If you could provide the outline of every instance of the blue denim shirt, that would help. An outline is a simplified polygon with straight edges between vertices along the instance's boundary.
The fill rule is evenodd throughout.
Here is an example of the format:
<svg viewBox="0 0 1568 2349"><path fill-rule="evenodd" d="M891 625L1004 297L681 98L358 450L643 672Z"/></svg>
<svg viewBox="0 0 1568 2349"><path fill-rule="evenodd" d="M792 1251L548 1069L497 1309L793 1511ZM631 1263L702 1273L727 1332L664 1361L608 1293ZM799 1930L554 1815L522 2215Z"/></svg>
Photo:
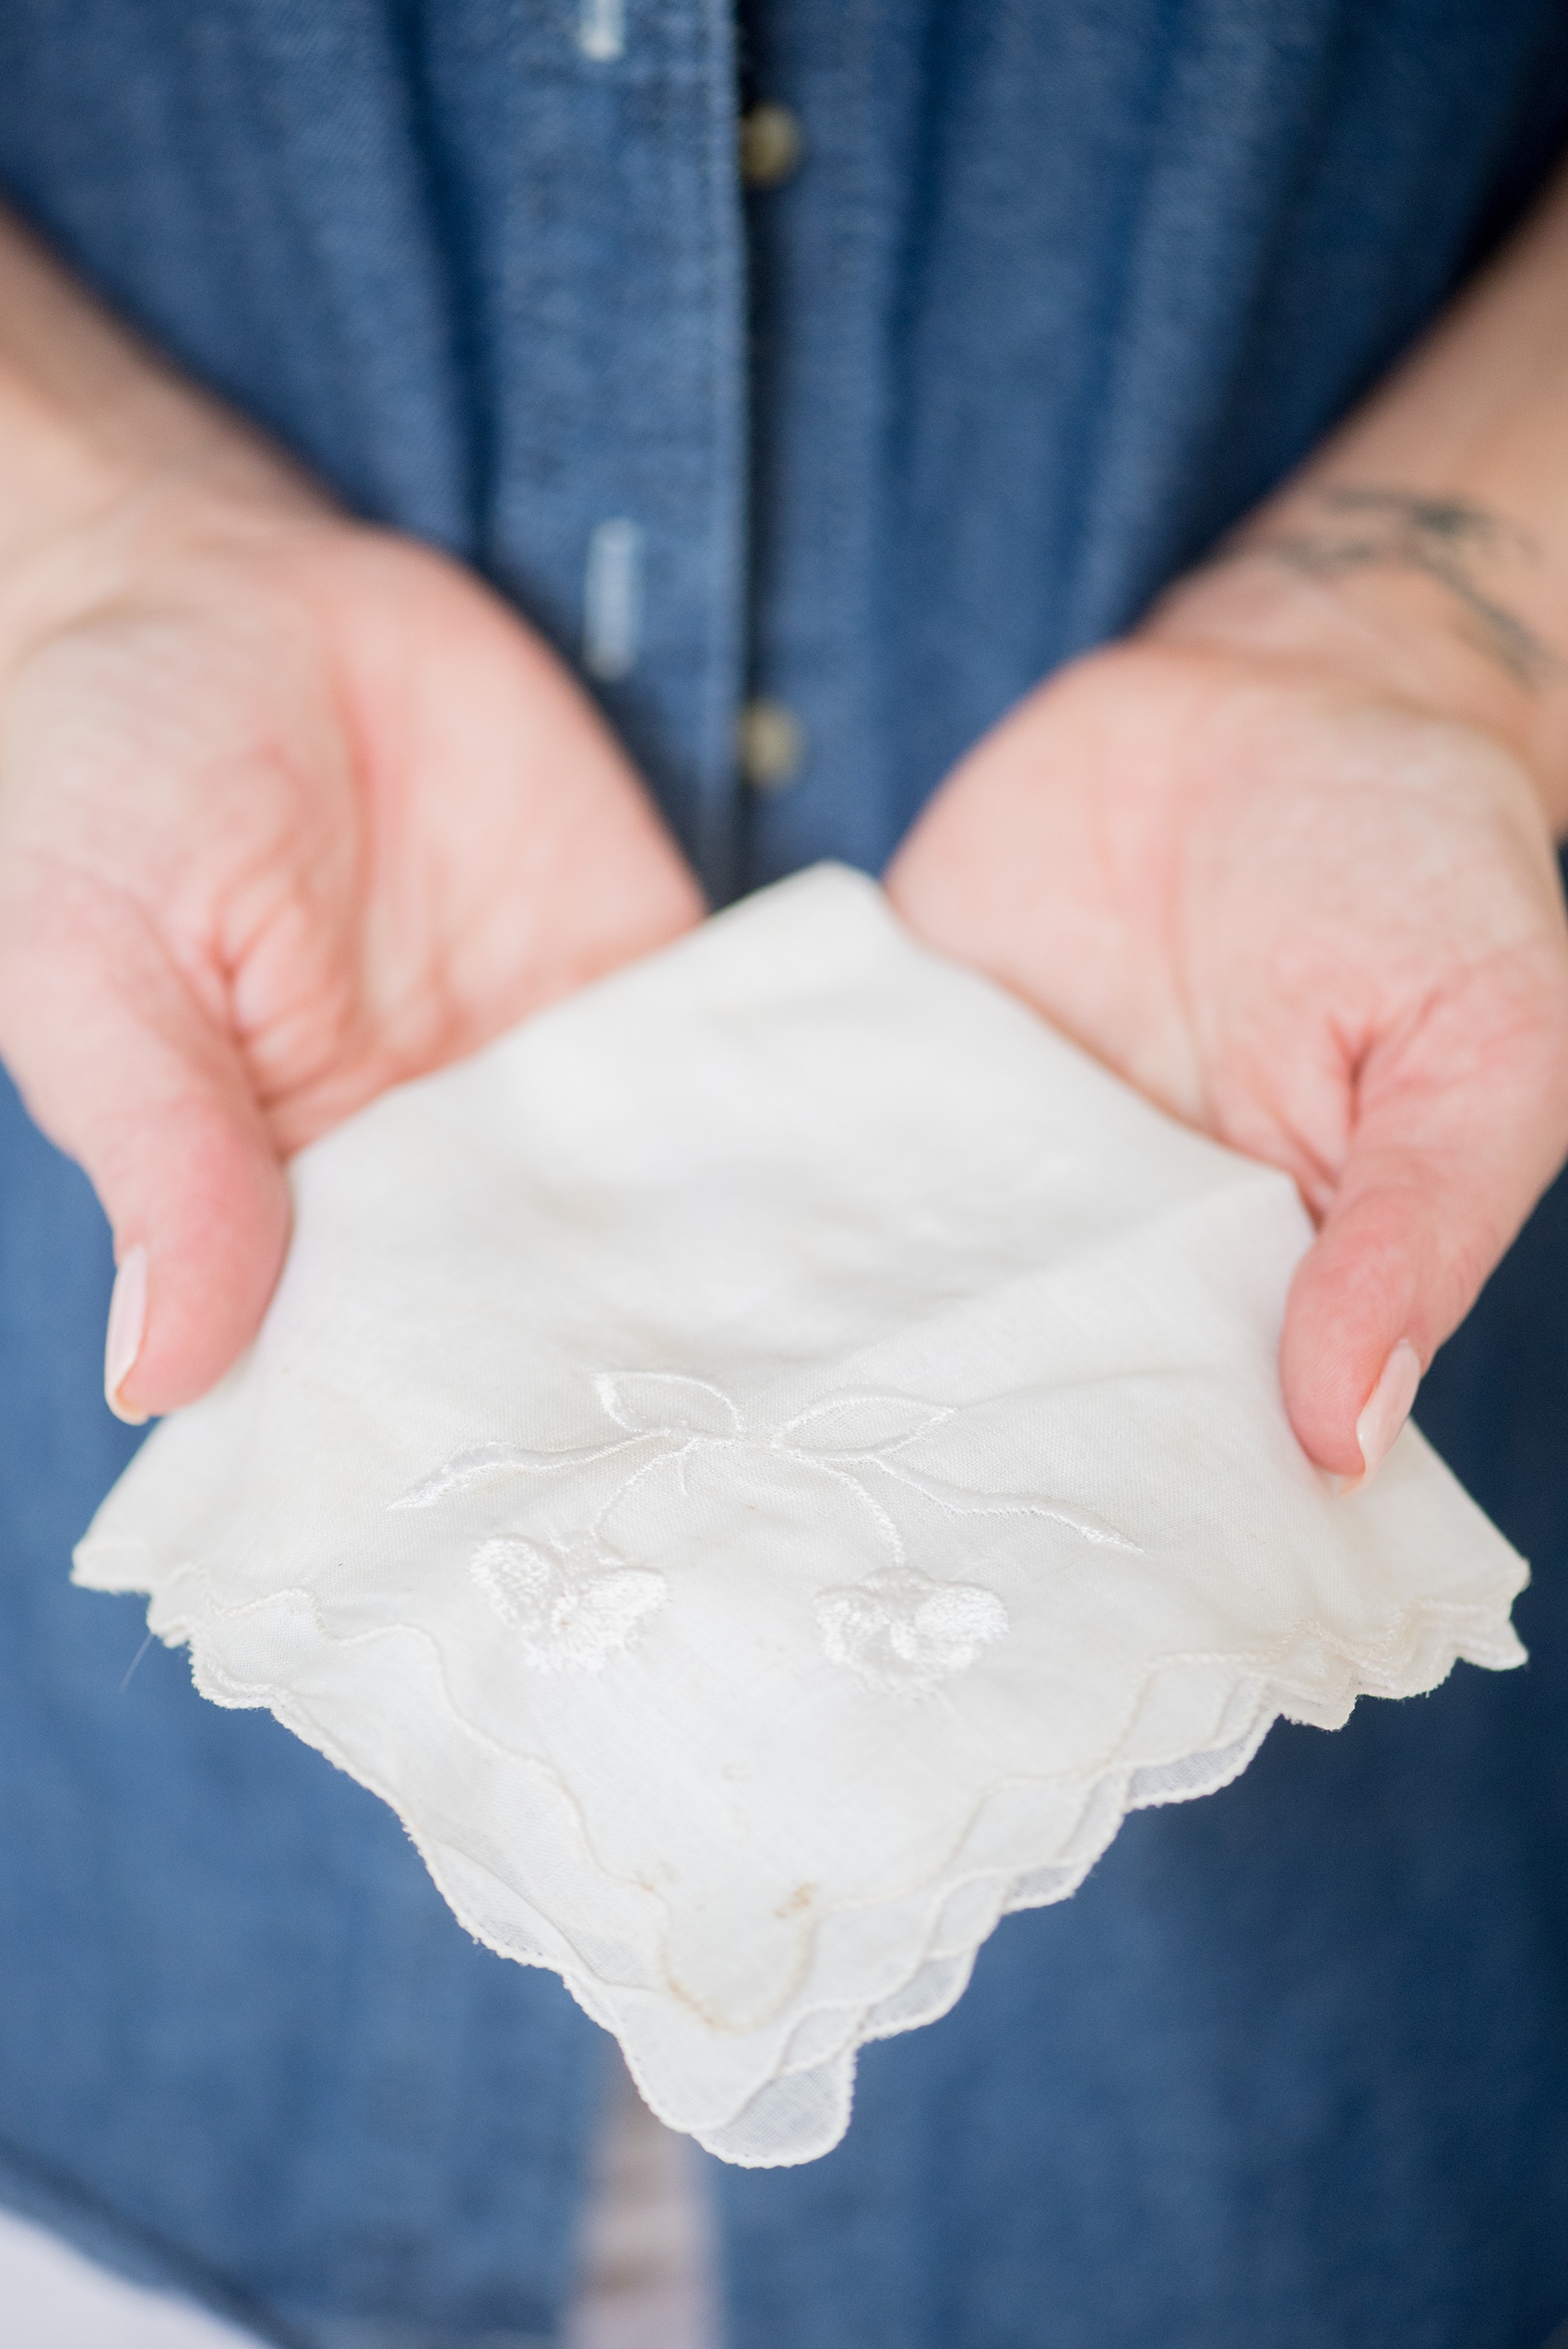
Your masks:
<svg viewBox="0 0 1568 2349"><path fill-rule="evenodd" d="M267 424L355 507L477 564L576 666L641 762L716 896L831 853L874 869L955 755L1054 663L1115 631L1311 445L1412 338L1540 181L1568 130L1568 23L1551 0L759 0L745 28L750 82L800 115L805 155L788 185L745 197L735 172L736 25L720 0L11 0L0 11L0 185L70 261L182 365ZM1463 1673L1425 1704L1364 1708L1338 1737L1280 1731L1240 1785L1200 1806L1135 1820L1075 1902L1005 1925L953 2017L867 2055L848 2142L808 2171L719 2177L734 2342L767 2349L1535 2349L1568 2307L1567 1471L1561 1437L1568 1200L1557 1193L1428 1387L1428 1422L1539 1569L1522 1617L1538 1662L1523 1681ZM177 1655L140 1649L138 1609L67 1587L67 1549L133 1442L98 1400L108 1249L88 1191L0 1097L0 2193L136 2271L178 2284L295 2349L514 2349L552 2335L565 2292L601 2043L555 1985L467 1943L387 1812L267 1719L201 1704ZM749 796L734 757L737 707L756 693L790 706L807 749L790 789Z"/></svg>
<svg viewBox="0 0 1568 2349"><path fill-rule="evenodd" d="M631 524L642 625L624 674L592 681L719 893L829 853L875 866L946 765L1014 699L1064 657L1127 625L1152 593L1300 457L1422 326L1473 254L1537 181L1568 129L1568 34L1553 0L766 0L752 11L750 68L759 89L797 109L807 145L794 181L745 205L735 173L735 36L728 0L9 0L0 14L0 184L84 273L182 363L268 424L354 505L474 561L581 666L595 533ZM797 707L811 753L796 788L747 812L735 778L734 708L747 684Z"/></svg>

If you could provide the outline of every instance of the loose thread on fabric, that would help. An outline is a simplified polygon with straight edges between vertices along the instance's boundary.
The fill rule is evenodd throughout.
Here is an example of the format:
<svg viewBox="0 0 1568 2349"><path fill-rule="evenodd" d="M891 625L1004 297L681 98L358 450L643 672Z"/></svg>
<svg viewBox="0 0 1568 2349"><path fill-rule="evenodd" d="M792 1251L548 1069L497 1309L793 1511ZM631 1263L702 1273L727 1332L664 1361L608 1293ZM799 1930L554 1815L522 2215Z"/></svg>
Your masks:
<svg viewBox="0 0 1568 2349"><path fill-rule="evenodd" d="M121 1696L126 1691L132 1679L152 1643L154 1633L149 1630L145 1635L121 1681L117 1692Z"/></svg>

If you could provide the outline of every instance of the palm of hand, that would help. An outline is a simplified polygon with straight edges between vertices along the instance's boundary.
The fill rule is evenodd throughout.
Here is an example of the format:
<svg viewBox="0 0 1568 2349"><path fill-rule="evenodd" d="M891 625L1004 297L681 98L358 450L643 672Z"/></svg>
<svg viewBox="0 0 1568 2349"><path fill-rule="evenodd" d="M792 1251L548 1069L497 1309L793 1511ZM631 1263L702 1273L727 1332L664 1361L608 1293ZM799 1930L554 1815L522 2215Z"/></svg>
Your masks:
<svg viewBox="0 0 1568 2349"><path fill-rule="evenodd" d="M1292 1290L1281 1357L1287 1403L1303 1444L1322 1465L1350 1475L1363 1466L1356 1423L1396 1344L1408 1338L1424 1365L1457 1321L1568 1148L1568 943L1552 848L1525 773L1495 741L1305 665L1136 642L1076 665L1029 700L965 760L896 861L888 884L903 913L932 944L991 972L1176 1114L1293 1174L1321 1228Z"/></svg>
<svg viewBox="0 0 1568 2349"><path fill-rule="evenodd" d="M119 1250L148 1249L156 1295L133 1387L137 1404L161 1409L204 1390L251 1333L274 1283L288 1229L281 1158L395 1082L456 1057L570 988L673 936L701 915L698 892L621 753L553 657L484 591L436 555L324 517L186 532L119 593L113 580L34 635L12 662L0 720L0 1047L45 1130L87 1166L114 1221Z"/></svg>

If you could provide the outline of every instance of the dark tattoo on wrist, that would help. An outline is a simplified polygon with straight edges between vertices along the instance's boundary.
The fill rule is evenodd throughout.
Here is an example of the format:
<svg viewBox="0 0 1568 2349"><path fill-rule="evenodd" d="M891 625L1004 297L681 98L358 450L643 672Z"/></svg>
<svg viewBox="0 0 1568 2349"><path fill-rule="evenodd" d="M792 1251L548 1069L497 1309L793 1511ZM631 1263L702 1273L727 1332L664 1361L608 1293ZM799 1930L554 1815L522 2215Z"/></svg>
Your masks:
<svg viewBox="0 0 1568 2349"><path fill-rule="evenodd" d="M1503 517L1461 499L1431 498L1399 491L1348 487L1317 492L1314 502L1324 517L1322 526L1259 539L1254 547L1305 575L1325 578L1365 568L1396 568L1422 574L1447 589L1461 609L1460 632L1467 642L1525 687L1537 687L1565 674L1563 664L1543 640L1483 582L1491 566L1510 562L1538 563L1540 549L1528 534Z"/></svg>

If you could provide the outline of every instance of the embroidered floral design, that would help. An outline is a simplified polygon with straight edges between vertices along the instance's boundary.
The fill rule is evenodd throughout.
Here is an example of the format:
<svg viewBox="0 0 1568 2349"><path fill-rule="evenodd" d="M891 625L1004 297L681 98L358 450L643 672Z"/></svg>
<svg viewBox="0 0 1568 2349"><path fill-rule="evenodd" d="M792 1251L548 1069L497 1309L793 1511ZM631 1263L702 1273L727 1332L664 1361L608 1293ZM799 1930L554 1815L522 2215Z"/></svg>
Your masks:
<svg viewBox="0 0 1568 2349"><path fill-rule="evenodd" d="M611 1655L626 1647L642 1620L663 1605L669 1594L665 1577L657 1572L627 1566L588 1536L576 1536L549 1546L519 1535L492 1537L481 1544L470 1560L469 1573L501 1617L517 1633L528 1660L546 1670L573 1667L598 1672Z"/></svg>
<svg viewBox="0 0 1568 2349"><path fill-rule="evenodd" d="M938 1583L916 1570L874 1572L861 1584L823 1590L814 1607L826 1654L832 1663L845 1667L873 1689L894 1694L928 1694L944 1679L970 1667L984 1647L1003 1637L1009 1627L1005 1608L995 1593L976 1584Z"/></svg>
<svg viewBox="0 0 1568 2349"><path fill-rule="evenodd" d="M889 1501L906 1493L949 1515L1028 1515L1055 1522L1087 1543L1135 1551L1137 1546L1093 1514L1047 1495L971 1491L933 1476L909 1456L912 1448L956 1416L954 1408L887 1393L849 1393L823 1399L779 1424L752 1420L716 1385L681 1373L600 1373L594 1389L611 1432L606 1440L545 1452L495 1442L461 1451L391 1505L425 1510L489 1485L547 1478L558 1510L566 1490L579 1484L586 1524L559 1542L506 1531L485 1541L471 1559L471 1572L520 1635L530 1662L599 1669L667 1595L663 1575L626 1565L606 1543L606 1524L650 1478L670 1477L682 1496L695 1465L731 1484L787 1465L841 1496L878 1560L861 1583L820 1591L815 1612L826 1658L880 1690L920 1694L963 1669L1008 1630L1006 1611L996 1594L972 1584L941 1584L912 1566Z"/></svg>

